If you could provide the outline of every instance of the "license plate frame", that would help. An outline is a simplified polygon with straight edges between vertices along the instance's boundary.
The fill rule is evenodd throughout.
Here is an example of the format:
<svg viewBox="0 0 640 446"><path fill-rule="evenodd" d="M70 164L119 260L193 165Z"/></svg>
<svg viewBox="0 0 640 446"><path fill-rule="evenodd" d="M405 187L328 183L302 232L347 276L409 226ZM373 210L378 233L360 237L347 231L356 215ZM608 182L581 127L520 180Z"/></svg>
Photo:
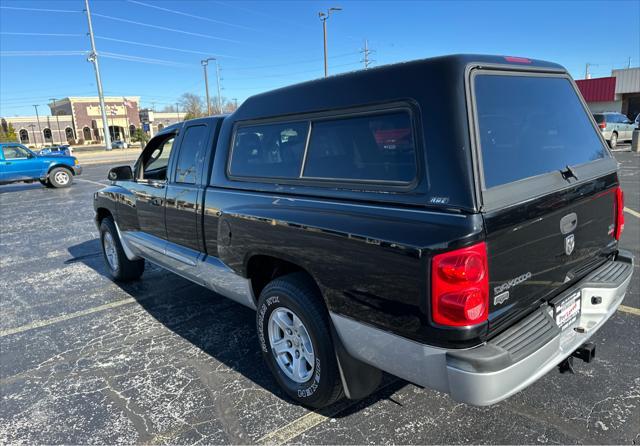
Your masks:
<svg viewBox="0 0 640 446"><path fill-rule="evenodd" d="M581 313L582 308L581 301L581 291L576 291L574 292L555 303L553 307L553 316L554 320L560 329L564 330L577 321Z"/></svg>

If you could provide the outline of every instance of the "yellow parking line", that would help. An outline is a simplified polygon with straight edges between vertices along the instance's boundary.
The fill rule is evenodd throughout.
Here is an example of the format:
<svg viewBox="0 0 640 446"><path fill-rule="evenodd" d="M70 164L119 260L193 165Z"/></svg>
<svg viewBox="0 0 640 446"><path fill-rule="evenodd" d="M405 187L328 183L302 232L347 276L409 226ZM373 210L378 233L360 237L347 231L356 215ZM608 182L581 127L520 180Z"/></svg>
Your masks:
<svg viewBox="0 0 640 446"><path fill-rule="evenodd" d="M18 327L2 330L0 332L0 338L9 335L19 333L46 326L94 313L108 309L114 308L136 302L138 301L133 298L128 298L122 300L98 306L84 310L53 318L45 320L38 321Z"/></svg>
<svg viewBox="0 0 640 446"><path fill-rule="evenodd" d="M626 212L636 217L636 218L640 218L640 212L634 210L627 207L625 207L624 210Z"/></svg>
<svg viewBox="0 0 640 446"><path fill-rule="evenodd" d="M640 309L623 305L618 306L618 310L624 312L632 314L638 316L640 316Z"/></svg>
<svg viewBox="0 0 640 446"><path fill-rule="evenodd" d="M344 400L317 412L310 412L280 428L268 433L256 441L256 444L279 445L291 443L291 440L317 426L323 422L332 418L361 401L357 401L344 399ZM397 380L393 380L380 387L375 391L378 392L393 384L397 383Z"/></svg>

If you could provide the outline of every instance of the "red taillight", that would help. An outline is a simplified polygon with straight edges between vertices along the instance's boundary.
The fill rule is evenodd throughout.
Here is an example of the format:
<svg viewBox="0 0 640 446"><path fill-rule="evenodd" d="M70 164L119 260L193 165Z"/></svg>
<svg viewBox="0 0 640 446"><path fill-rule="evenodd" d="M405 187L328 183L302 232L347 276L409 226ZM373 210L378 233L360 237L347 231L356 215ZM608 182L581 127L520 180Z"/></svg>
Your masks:
<svg viewBox="0 0 640 446"><path fill-rule="evenodd" d="M616 216L614 236L616 240L620 240L621 235L624 229L624 194L622 189L618 186L615 191L615 202Z"/></svg>
<svg viewBox="0 0 640 446"><path fill-rule="evenodd" d="M599 123L598 125L600 129L605 129L607 125L607 123L603 121L604 122Z"/></svg>
<svg viewBox="0 0 640 446"><path fill-rule="evenodd" d="M434 322L441 325L456 326L463 326L479 324L487 319L489 303L488 296L488 274L486 244L482 242L472 246L433 256L431 272L432 316Z"/></svg>

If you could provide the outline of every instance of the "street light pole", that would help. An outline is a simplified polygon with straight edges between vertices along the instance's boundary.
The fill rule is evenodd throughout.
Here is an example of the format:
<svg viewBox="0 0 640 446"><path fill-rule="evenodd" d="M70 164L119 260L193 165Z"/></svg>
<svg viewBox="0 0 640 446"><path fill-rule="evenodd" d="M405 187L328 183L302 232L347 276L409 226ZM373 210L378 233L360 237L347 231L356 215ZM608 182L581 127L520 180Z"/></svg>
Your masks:
<svg viewBox="0 0 640 446"><path fill-rule="evenodd" d="M49 99L52 101L53 101L54 107L54 113L56 117L57 127L58 135L60 142L61 144L62 142L62 138L61 140L60 132L59 119L56 107L56 99L54 98Z"/></svg>
<svg viewBox="0 0 640 446"><path fill-rule="evenodd" d="M322 23L323 29L324 54L324 77L328 77L327 46L327 33L326 20L330 17L331 13L336 11L340 11L343 9L339 7L333 7L324 12L319 12L318 15Z"/></svg>
<svg viewBox="0 0 640 446"><path fill-rule="evenodd" d="M111 138L109 132L104 98L98 60L98 54L96 50L95 41L94 37L89 4L89 0L85 0L85 11L87 16L90 40L91 44L91 52L87 60L93 64L95 72L99 101L104 132L105 144L105 150L111 150Z"/></svg>
<svg viewBox="0 0 640 446"><path fill-rule="evenodd" d="M41 125L40 125L38 109L38 105L33 105L33 106L35 109L37 120L39 132L44 146L44 138L42 134ZM37 148L37 138L35 141Z"/></svg>

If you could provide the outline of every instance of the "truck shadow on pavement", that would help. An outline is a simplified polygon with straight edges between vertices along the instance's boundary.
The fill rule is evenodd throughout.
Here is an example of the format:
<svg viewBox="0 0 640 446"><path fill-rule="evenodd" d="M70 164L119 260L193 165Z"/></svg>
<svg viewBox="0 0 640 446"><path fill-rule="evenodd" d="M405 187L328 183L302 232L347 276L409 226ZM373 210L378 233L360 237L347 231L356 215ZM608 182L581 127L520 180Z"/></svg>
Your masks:
<svg viewBox="0 0 640 446"><path fill-rule="evenodd" d="M239 373L247 379L285 401L294 404L279 387L263 360L255 330L255 312L245 307L148 262L141 280L125 283L112 282L104 263L99 240L93 239L67 248L71 258L64 262L68 264L80 262L93 270L101 276L99 280L115 284L140 304L148 314L167 328L212 358ZM378 391L361 401L341 401L317 412L330 417L340 418L361 410L380 400L388 399L399 404L391 399L392 395L408 383L386 374ZM214 374L217 365L207 361L204 372ZM193 367L194 364L184 362L184 367ZM220 390L211 388L212 393Z"/></svg>

